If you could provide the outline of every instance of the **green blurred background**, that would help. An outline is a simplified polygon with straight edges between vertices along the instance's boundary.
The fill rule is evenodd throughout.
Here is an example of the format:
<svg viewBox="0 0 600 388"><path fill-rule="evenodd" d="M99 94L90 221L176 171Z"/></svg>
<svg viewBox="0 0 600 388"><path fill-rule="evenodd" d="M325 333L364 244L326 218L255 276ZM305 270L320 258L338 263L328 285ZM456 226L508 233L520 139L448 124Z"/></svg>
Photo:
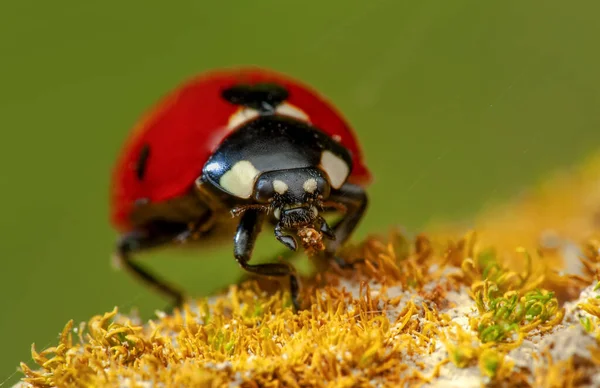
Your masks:
<svg viewBox="0 0 600 388"><path fill-rule="evenodd" d="M596 148L600 140L600 97L599 2L442 0L436 1L353 0L286 2L270 0L254 1L154 1L5 1L0 2L0 101L2 209L1 217L2 253L0 382L13 383L21 374L13 374L20 360L30 362L30 343L35 342L39 349L51 344L68 319L80 321L118 306L126 311L137 305L146 316L167 302L125 274L113 271L109 264L115 236L108 223L107 197L109 173L122 141L141 113L174 85L202 70L238 64L258 64L286 72L309 82L335 101L355 126L376 179L370 190L372 205L355 238L399 224L415 232L430 220L468 217L491 202L509 198L558 167L577 162ZM231 256L231 245L217 251L200 254L160 252L142 259L198 296L234 280L240 274ZM263 235L256 256L264 256L279 246L270 235Z"/></svg>

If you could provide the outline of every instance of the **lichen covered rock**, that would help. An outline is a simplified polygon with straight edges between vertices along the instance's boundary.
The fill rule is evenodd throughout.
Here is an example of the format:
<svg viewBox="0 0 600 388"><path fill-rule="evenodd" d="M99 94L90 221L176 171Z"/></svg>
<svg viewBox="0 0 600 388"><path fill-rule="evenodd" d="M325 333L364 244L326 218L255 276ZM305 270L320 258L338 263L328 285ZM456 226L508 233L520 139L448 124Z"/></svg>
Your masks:
<svg viewBox="0 0 600 388"><path fill-rule="evenodd" d="M358 245L349 247L341 254L347 261L357 262L355 270L342 270L334 266L303 280L301 298L304 310L294 313L287 291L269 280L254 279L230 287L226 293L193 301L171 314L157 312L157 318L144 322L132 315L112 310L77 326L71 321L66 325L55 347L32 353L36 368L20 364L25 377L20 385L36 387L67 386L122 387L149 386L338 387L383 386L472 387L487 386L538 387L596 386L600 384L600 291L597 286L600 263L600 243L594 202L600 208L599 163L595 162L571 175L571 189L577 188L579 195L561 189L570 182L561 177L553 203L549 186L513 207L522 213L504 213L494 230L492 219L478 232L459 233L449 230L409 238L395 229L385 236L370 236ZM561 220L532 215L537 203L543 203L548 213L557 208ZM569 204L570 213L564 213L565 194L579 205ZM513 232L506 226L509 217L514 224Z"/></svg>

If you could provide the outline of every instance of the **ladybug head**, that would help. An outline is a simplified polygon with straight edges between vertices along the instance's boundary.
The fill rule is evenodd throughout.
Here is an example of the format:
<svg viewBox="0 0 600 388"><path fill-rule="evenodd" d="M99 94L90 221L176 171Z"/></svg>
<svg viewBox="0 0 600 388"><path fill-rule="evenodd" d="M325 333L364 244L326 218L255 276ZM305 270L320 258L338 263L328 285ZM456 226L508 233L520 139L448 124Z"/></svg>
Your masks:
<svg viewBox="0 0 600 388"><path fill-rule="evenodd" d="M288 237L279 232L285 231L294 233L303 228L310 227L320 231L329 238L335 238L324 218L319 214L323 209L330 194L330 183L326 174L316 168L297 168L299 169L279 170L265 172L258 176L254 185L253 198L257 205L252 206L262 208L272 213L277 221L276 230L276 236L282 243L292 250L296 250L296 244Z"/></svg>
<svg viewBox="0 0 600 388"><path fill-rule="evenodd" d="M268 203L275 217L280 222L281 226L287 229L294 229L312 223L318 215L318 207L321 201L329 196L330 186L326 176L319 170L315 168L301 168L297 169L269 171L258 176L255 184L253 196L255 201L259 203Z"/></svg>

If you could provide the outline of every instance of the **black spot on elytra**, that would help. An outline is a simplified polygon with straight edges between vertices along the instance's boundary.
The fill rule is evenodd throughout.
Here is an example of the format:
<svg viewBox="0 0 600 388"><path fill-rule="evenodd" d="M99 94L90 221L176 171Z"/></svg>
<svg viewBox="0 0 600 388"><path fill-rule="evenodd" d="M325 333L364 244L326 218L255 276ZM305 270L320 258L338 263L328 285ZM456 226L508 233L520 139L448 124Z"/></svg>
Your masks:
<svg viewBox="0 0 600 388"><path fill-rule="evenodd" d="M273 83L259 83L254 85L244 84L236 85L222 91L222 97L229 102L236 105L240 105L257 110L263 114L273 113L278 105L285 101L289 96L289 92L283 86Z"/></svg>
<svg viewBox="0 0 600 388"><path fill-rule="evenodd" d="M136 163L135 169L136 175L139 181L141 181L144 179L149 155L150 155L150 149L149 145L144 145L141 150L138 159Z"/></svg>

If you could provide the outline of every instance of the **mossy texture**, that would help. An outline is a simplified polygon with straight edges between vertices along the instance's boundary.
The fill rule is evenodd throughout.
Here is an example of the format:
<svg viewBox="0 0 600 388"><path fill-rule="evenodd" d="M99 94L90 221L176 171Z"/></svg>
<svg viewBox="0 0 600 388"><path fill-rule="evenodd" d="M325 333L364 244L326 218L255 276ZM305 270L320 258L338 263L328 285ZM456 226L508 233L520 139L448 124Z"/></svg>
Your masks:
<svg viewBox="0 0 600 388"><path fill-rule="evenodd" d="M562 177L496 215L496 230L492 218L486 220L481 230L462 232L451 228L411 237L393 229L388 235L372 235L359 244L347 247L342 256L349 261L364 259L354 270L342 270L333 266L303 281L302 296L304 310L293 313L288 293L275 282L255 279L229 288L224 294L191 302L171 315L161 313L147 322L115 310L91 318L86 324L67 323L55 347L39 351L33 345L32 352L36 367L20 364L24 375L22 386L47 387L57 386L92 387L136 386L213 387L229 386L266 387L460 386L563 387L600 384L600 292L597 279L600 266L600 243L594 202L600 208L600 163L595 159L584 168ZM535 210L542 203L544 215L535 214ZM514 221L512 229L507 228L507 219ZM548 243L548 233L553 233L553 244ZM562 188L569 183L571 191ZM556 208L556 219L550 215Z"/></svg>

